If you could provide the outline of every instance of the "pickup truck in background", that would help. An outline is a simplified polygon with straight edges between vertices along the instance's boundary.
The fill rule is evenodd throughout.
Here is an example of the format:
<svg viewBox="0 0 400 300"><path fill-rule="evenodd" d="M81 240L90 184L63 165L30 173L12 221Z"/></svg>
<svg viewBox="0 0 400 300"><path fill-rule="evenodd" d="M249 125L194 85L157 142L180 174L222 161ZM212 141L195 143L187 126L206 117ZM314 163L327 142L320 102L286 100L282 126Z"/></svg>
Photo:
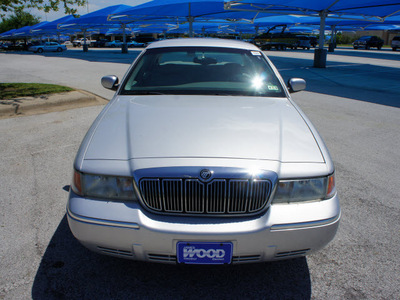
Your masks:
<svg viewBox="0 0 400 300"><path fill-rule="evenodd" d="M80 38L82 39L77 39L72 42L73 43L73 47L80 47L84 45L84 38ZM91 47L95 46L96 42L96 40L94 40L86 39L86 44L90 47Z"/></svg>

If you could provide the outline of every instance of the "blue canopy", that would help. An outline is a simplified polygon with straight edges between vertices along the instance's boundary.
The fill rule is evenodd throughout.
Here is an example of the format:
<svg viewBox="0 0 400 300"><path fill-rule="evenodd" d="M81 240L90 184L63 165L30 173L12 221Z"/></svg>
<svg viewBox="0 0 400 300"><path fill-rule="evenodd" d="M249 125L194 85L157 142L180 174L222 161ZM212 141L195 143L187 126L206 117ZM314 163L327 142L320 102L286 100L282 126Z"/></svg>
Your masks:
<svg viewBox="0 0 400 300"><path fill-rule="evenodd" d="M338 27L351 26L362 26L362 28L388 24L393 25L400 25L400 0L257 0L239 0L235 1L223 0L155 0L138 6L116 5L95 11L77 18L67 16L52 22L43 22L37 25L16 30L12 32L14 37L23 37L36 34L59 34L61 30L65 33L87 32L95 30L104 32L121 29L123 33L129 27L138 30L153 32L169 31L173 29L191 33L206 30L218 32L223 31L230 32L234 30L244 32L255 32L256 28L268 28L274 25L284 24L289 26L310 25L320 25L320 30L325 30L325 25ZM221 23L233 24L229 26L221 27ZM216 24L207 27L204 22ZM378 27L382 28L396 28L394 27ZM4 33L0 37L4 38Z"/></svg>
<svg viewBox="0 0 400 300"><path fill-rule="evenodd" d="M125 42L125 30L126 26L125 22L115 21L108 21L108 15L118 13L121 11L131 8L131 6L123 5L114 5L87 14L73 20L68 21L58 26L59 29L77 29L82 31L84 36L84 44L83 51L87 52L86 41L86 33L88 30L92 30L109 29L117 27L115 26L120 26L124 32L124 44Z"/></svg>
<svg viewBox="0 0 400 300"><path fill-rule="evenodd" d="M0 34L0 39L10 39L8 38L12 37L12 33L16 31L18 29L11 29L11 30L4 32Z"/></svg>
<svg viewBox="0 0 400 300"><path fill-rule="evenodd" d="M32 30L42 25L44 25L48 23L49 22L45 21L43 22L42 22L32 26L26 26L18 29L13 32L12 35L13 38L23 38L30 37L31 35L31 30Z"/></svg>
<svg viewBox="0 0 400 300"><path fill-rule="evenodd" d="M156 0L130 8L117 14L110 15L109 20L123 20L129 22L148 20L169 20L173 19L182 22L186 22L189 18L194 19L197 21L203 21L215 19L226 20L252 19L258 14L256 13L236 12L226 11L224 8L224 0L219 0Z"/></svg>
<svg viewBox="0 0 400 300"><path fill-rule="evenodd" d="M319 1L311 0L246 0L232 1L226 0L225 7L226 9L234 11L243 11L262 12L277 13L321 16L320 13L340 15L353 15L369 17L380 19L385 18L394 14L399 14L400 10L400 0L317 0Z"/></svg>
<svg viewBox="0 0 400 300"><path fill-rule="evenodd" d="M111 26L116 23L122 23L118 21L110 22L107 17L111 14L116 14L122 11L132 8L131 6L123 5L115 5L111 6L84 15L78 18L74 18L59 25L59 28L84 28L84 29L96 27L104 27Z"/></svg>
<svg viewBox="0 0 400 300"><path fill-rule="evenodd" d="M46 34L56 34L60 32L58 28L59 25L66 22L71 21L75 19L75 17L71 15L68 15L53 21L42 24L36 27L31 29L30 32L35 35Z"/></svg>

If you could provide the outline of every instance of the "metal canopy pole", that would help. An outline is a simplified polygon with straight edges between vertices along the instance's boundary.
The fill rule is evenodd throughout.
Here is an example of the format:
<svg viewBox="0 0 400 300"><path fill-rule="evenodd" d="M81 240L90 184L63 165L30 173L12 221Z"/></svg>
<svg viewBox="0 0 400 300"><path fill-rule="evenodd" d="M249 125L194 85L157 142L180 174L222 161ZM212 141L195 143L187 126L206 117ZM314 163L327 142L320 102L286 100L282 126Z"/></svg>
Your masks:
<svg viewBox="0 0 400 300"><path fill-rule="evenodd" d="M324 49L325 34L325 30L326 18L327 14L325 11L321 11L319 15L320 15L320 22L319 39L319 49Z"/></svg>
<svg viewBox="0 0 400 300"><path fill-rule="evenodd" d="M122 24L123 38L123 44L121 48L122 53L128 53L128 49L126 41L126 24L124 23Z"/></svg>
<svg viewBox="0 0 400 300"><path fill-rule="evenodd" d="M314 67L317 68L325 68L326 66L327 51L324 47L325 35L324 37L325 30L325 26L326 22L325 22L327 15L327 10L324 10L319 13L321 20L320 20L319 41L319 45L318 49L315 49L314 56Z"/></svg>
<svg viewBox="0 0 400 300"><path fill-rule="evenodd" d="M334 52L334 50L336 47L336 33L337 33L336 29L336 25L332 25L331 28L331 38L329 44L328 52Z"/></svg>
<svg viewBox="0 0 400 300"><path fill-rule="evenodd" d="M86 29L84 29L83 32L84 39L83 48L83 52L88 52L88 48L86 34Z"/></svg>
<svg viewBox="0 0 400 300"><path fill-rule="evenodd" d="M328 15L330 8L334 6L336 3L340 1L341 0L334 0L328 7L319 13L320 19L321 17L320 24L319 49L315 49L314 62L314 67L319 68L325 68L326 66L327 51L324 47L325 36L324 35L325 32L326 18Z"/></svg>
<svg viewBox="0 0 400 300"><path fill-rule="evenodd" d="M188 14L189 30L189 37L193 37L193 27L194 17L191 16L191 4L189 1L188 6L189 11Z"/></svg>

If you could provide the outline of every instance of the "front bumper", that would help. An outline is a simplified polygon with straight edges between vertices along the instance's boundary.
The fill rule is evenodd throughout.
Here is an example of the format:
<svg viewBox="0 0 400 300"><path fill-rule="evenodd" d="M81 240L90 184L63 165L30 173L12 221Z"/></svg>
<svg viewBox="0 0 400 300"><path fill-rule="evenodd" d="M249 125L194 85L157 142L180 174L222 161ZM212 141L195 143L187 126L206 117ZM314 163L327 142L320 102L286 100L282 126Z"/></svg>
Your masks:
<svg viewBox="0 0 400 300"><path fill-rule="evenodd" d="M334 238L339 224L340 216L340 209L338 196L323 201L298 204L287 204L271 205L265 213L247 218L243 217L222 217L218 218L167 216L150 213L143 209L139 203L135 202L127 203L82 198L71 191L67 207L68 222L73 235L86 247L95 252L137 260L159 262L176 263L176 245L179 241L192 242L233 242L233 263L265 261L269 261L306 255L322 248Z"/></svg>

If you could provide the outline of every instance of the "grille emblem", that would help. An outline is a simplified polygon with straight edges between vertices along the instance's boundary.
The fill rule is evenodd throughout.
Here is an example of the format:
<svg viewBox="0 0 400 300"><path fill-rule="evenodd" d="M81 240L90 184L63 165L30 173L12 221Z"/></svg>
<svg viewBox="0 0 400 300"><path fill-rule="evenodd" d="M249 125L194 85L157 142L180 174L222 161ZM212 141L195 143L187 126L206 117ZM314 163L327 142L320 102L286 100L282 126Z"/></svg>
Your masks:
<svg viewBox="0 0 400 300"><path fill-rule="evenodd" d="M211 178L212 174L212 171L211 171L207 169L204 169L200 171L200 176L203 180L207 180Z"/></svg>

